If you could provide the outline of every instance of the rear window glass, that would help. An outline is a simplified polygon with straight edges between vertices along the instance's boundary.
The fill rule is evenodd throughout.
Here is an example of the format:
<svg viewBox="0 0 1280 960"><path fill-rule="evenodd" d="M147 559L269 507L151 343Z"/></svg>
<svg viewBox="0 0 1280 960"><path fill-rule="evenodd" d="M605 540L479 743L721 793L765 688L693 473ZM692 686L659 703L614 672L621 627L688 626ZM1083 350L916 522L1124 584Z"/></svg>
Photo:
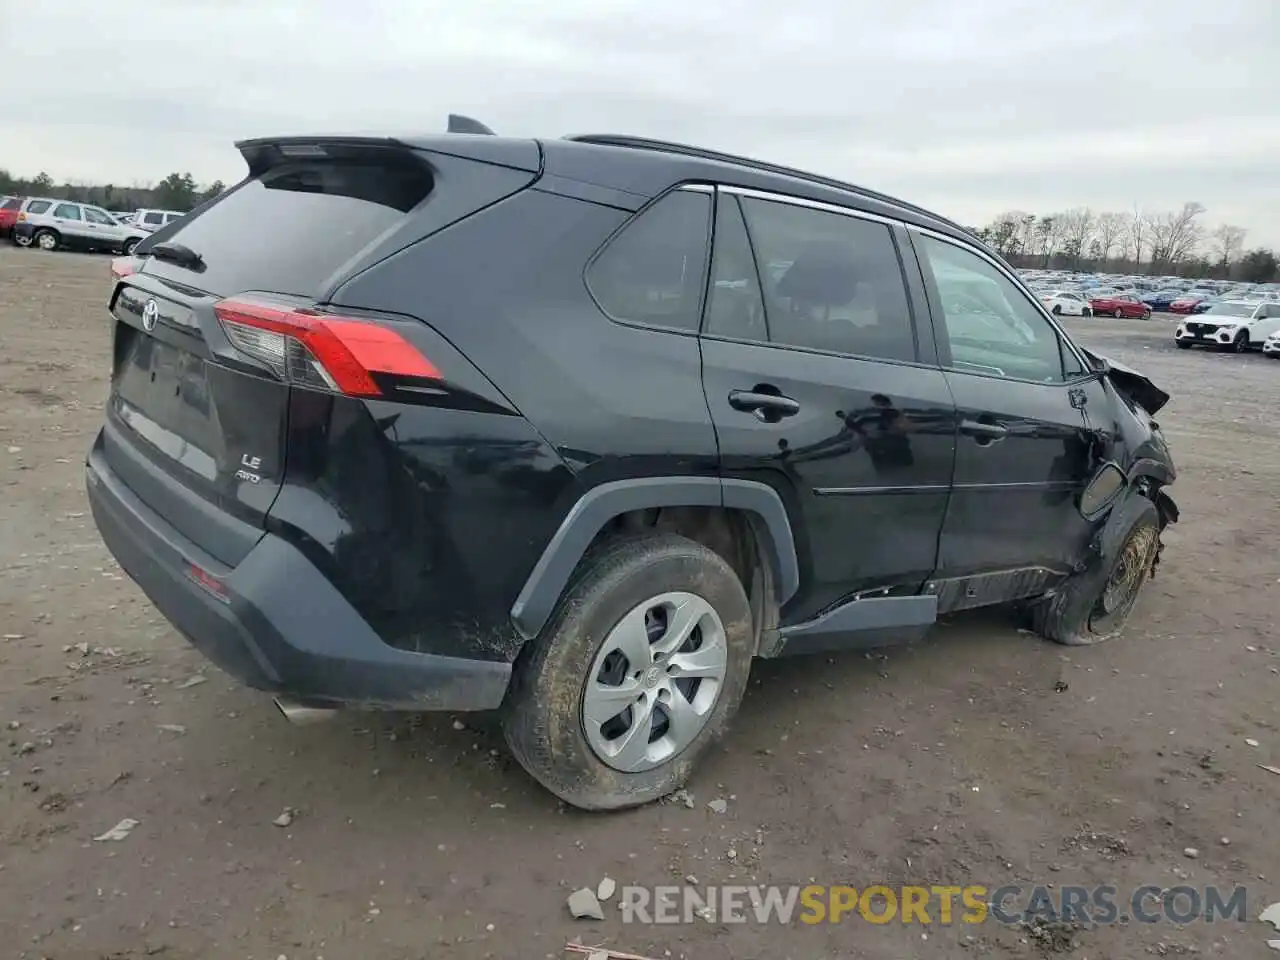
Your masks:
<svg viewBox="0 0 1280 960"><path fill-rule="evenodd" d="M146 272L170 274L211 292L226 295L250 290L311 295L350 259L392 227L431 192L432 178L427 166L347 161L293 163L279 166L231 191L198 216L182 218L169 238L201 254L206 268L197 275L168 263L149 261Z"/></svg>
<svg viewBox="0 0 1280 960"><path fill-rule="evenodd" d="M6 198L0 204L0 209L14 209L20 206L21 202L21 199L16 197L12 197Z"/></svg>

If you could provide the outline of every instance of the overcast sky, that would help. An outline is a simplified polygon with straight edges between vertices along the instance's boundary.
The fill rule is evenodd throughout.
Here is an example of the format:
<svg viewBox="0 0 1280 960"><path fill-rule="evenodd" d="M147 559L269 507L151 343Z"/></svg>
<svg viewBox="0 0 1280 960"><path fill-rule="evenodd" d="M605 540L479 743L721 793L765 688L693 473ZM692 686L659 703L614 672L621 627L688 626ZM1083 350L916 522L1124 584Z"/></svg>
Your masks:
<svg viewBox="0 0 1280 960"><path fill-rule="evenodd" d="M903 3L818 0L453 0L0 0L0 165L17 173L128 184L187 169L201 182L237 180L245 169L231 142L246 136L319 132L431 132L441 129L450 110L476 116L503 134L550 136L586 132L625 132L696 143L810 168L904 197L976 226L1009 208L1044 213L1079 205L1097 209L1172 208L1193 199L1208 206L1208 220L1248 227L1247 244L1280 245L1280 0L907 0Z"/></svg>

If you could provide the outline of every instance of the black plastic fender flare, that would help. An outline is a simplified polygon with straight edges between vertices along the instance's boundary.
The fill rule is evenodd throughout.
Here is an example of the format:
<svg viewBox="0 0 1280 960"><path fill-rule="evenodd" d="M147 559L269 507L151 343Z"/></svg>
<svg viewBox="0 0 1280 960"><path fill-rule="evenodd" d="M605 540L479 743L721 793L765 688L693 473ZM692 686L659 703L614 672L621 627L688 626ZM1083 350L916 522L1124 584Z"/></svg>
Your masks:
<svg viewBox="0 0 1280 960"><path fill-rule="evenodd" d="M757 531L771 566L779 607L795 595L799 587L799 566L791 524L780 496L770 485L755 481L709 477L650 477L614 481L598 485L585 492L569 511L535 565L509 612L514 626L526 641L536 637L551 615L574 570L599 531L614 517L636 510L683 506L708 506L742 510L758 518Z"/></svg>
<svg viewBox="0 0 1280 960"><path fill-rule="evenodd" d="M1134 487L1130 487L1120 501L1115 504L1093 540L1094 554L1103 565L1107 564L1123 544L1125 537L1134 521L1149 509L1159 517L1161 509L1153 500Z"/></svg>

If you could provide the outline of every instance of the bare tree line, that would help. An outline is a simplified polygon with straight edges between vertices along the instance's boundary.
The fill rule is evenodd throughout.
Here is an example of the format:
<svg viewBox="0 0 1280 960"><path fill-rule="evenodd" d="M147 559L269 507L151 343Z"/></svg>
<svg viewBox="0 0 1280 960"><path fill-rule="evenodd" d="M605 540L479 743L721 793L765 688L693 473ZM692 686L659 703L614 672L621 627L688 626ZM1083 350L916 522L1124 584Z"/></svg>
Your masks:
<svg viewBox="0 0 1280 960"><path fill-rule="evenodd" d="M1006 212L975 232L1004 257L1017 265L1076 270L1092 269L1126 273L1231 278L1265 283L1277 276L1277 253L1262 248L1245 252L1246 229L1228 223L1210 229L1203 220L1207 208L1193 200L1172 211L1153 211L1136 208L1125 212L1096 212L1084 206L1042 216L1018 210Z"/></svg>

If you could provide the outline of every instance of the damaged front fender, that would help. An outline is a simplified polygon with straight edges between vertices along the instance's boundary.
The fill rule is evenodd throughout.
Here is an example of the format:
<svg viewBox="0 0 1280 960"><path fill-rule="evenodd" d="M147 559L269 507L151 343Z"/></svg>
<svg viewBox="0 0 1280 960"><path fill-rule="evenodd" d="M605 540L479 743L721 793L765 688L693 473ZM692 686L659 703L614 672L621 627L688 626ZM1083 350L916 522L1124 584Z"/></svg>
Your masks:
<svg viewBox="0 0 1280 960"><path fill-rule="evenodd" d="M1166 405L1170 399L1170 395L1157 386L1144 375L1112 359L1086 349L1084 351L1097 371L1107 377L1114 387L1152 416Z"/></svg>

